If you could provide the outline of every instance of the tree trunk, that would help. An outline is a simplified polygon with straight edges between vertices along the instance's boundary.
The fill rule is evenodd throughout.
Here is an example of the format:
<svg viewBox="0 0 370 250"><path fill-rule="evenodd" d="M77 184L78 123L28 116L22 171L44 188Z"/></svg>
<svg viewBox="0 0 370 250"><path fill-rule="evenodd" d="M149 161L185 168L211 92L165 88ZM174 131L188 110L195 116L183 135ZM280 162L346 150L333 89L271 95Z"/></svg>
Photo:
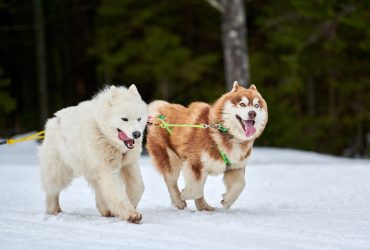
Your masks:
<svg viewBox="0 0 370 250"><path fill-rule="evenodd" d="M315 91L314 80L311 75L306 81L307 81L307 113L312 119L315 115L315 108L316 100Z"/></svg>
<svg viewBox="0 0 370 250"><path fill-rule="evenodd" d="M238 81L242 85L247 86L249 85L250 77L249 62L247 44L247 35L246 18L243 0L222 0L219 2L221 7L220 10L222 14L222 39L224 55L225 76L226 84L228 90L232 89L232 85L234 81Z"/></svg>
<svg viewBox="0 0 370 250"><path fill-rule="evenodd" d="M36 52L37 74L38 95L39 107L40 114L39 117L40 127L42 127L46 120L48 116L48 103L47 80L46 72L45 51L45 43L44 26L43 13L42 0L34 0L34 16L35 38Z"/></svg>

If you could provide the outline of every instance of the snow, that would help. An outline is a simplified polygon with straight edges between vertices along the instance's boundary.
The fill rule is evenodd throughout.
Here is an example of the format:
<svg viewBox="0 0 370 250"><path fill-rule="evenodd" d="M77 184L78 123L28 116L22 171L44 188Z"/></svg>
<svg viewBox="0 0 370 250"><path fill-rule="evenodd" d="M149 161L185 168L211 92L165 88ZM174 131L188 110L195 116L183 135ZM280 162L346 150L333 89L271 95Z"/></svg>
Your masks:
<svg viewBox="0 0 370 250"><path fill-rule="evenodd" d="M370 160L360 160L341 158L300 151L266 148L255 148L249 161L246 176L247 185L242 194L230 210L223 210L219 202L224 189L221 176L208 179L206 185L206 197L210 204L218 207L215 212L196 212L193 202L188 202L188 207L184 211L180 211L171 206L168 194L160 175L156 172L147 156L141 157L141 167L146 189L138 209L143 213L143 222L138 225L123 222L116 218L102 218L95 207L93 192L82 178L77 179L61 194L61 205L64 212L56 216L45 215L43 193L41 189L37 153L37 147L34 141L7 146L0 146L0 249L191 249L370 249Z"/></svg>

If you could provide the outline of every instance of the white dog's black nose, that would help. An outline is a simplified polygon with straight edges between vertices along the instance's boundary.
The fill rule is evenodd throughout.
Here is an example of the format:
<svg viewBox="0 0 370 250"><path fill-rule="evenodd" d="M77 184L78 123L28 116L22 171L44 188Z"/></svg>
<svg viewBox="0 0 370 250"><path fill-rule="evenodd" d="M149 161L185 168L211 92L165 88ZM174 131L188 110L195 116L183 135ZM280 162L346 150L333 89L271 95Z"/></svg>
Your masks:
<svg viewBox="0 0 370 250"><path fill-rule="evenodd" d="M135 139L136 139L140 138L141 134L142 133L138 131L134 131L136 132L132 132L134 133L132 134Z"/></svg>

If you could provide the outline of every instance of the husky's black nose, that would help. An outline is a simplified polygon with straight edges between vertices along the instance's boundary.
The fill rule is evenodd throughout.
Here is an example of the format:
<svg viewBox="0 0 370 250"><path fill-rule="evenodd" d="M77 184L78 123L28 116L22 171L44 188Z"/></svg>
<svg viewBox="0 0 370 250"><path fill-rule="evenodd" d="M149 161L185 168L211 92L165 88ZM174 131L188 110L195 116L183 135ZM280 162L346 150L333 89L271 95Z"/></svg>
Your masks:
<svg viewBox="0 0 370 250"><path fill-rule="evenodd" d="M136 132L132 132L134 133L132 134L135 139L136 139L140 138L141 134L142 133L138 131L134 131Z"/></svg>
<svg viewBox="0 0 370 250"><path fill-rule="evenodd" d="M249 119L255 119L256 116L256 112L254 111L249 111L248 113Z"/></svg>

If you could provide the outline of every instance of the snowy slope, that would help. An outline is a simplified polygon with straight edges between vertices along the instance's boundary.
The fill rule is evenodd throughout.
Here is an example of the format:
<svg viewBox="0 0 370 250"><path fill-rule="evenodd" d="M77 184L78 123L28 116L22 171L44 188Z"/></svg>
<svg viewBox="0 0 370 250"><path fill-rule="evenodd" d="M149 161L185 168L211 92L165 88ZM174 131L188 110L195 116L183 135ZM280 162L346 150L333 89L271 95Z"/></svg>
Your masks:
<svg viewBox="0 0 370 250"><path fill-rule="evenodd" d="M188 201L189 207L184 211L179 211L172 207L164 183L158 173L154 170L148 157L142 157L141 164L146 190L139 206L144 217L141 224L135 225L120 221L116 218L102 218L95 207L93 194L83 179L76 179L69 188L61 194L61 205L64 212L57 216L48 216L43 213L44 207L43 195L40 185L36 143L28 142L10 146L0 146L0 249L213 249L370 249L370 160L352 160L299 151L264 148L255 148L247 168L246 188L238 200L230 210L224 211L219 203L224 189L221 177L209 178L206 185L206 197L210 203L218 208L216 212L199 212L194 210L194 204Z"/></svg>

